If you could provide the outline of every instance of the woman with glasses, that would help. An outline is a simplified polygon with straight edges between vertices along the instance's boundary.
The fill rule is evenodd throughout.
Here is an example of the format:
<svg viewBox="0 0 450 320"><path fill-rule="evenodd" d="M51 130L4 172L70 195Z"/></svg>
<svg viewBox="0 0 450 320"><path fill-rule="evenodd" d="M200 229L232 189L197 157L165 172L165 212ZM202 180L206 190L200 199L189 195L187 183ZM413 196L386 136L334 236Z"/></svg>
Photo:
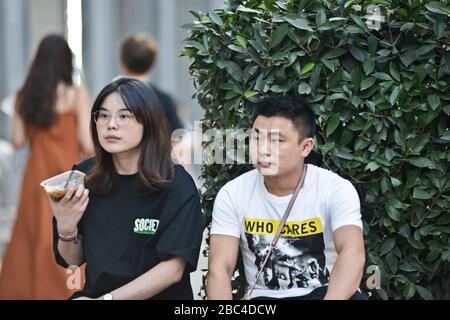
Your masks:
<svg viewBox="0 0 450 320"><path fill-rule="evenodd" d="M133 78L119 78L105 87L96 99L92 108L91 133L95 150L95 157L82 162L73 168L86 173L85 186L68 192L60 202L54 202L49 198L54 216L54 251L57 262L64 267L86 263L86 282L84 288L71 298L78 299L193 299L189 273L196 269L202 237L203 222L198 193L192 179L184 169L172 163L168 123L157 97L149 86Z"/></svg>
<svg viewBox="0 0 450 320"><path fill-rule="evenodd" d="M16 150L29 144L29 150L27 164L24 172L20 197L15 223L10 241L4 254L0 277L0 299L66 299L74 292L66 285L67 271L55 263L52 250L51 224L52 214L45 193L39 184L49 177L67 170L84 156L93 154L92 143L89 136L90 100L86 91L82 88L75 86L72 80L73 72L73 55L65 39L58 35L49 35L42 39L23 85L16 96L14 109L12 141Z"/></svg>

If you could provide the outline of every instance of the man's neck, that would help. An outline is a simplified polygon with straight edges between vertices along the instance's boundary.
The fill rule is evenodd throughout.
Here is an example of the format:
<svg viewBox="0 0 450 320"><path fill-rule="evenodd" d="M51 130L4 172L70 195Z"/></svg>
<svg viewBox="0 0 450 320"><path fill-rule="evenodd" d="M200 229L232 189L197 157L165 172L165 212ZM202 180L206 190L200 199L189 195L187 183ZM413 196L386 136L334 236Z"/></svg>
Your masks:
<svg viewBox="0 0 450 320"><path fill-rule="evenodd" d="M278 196L284 196L288 195L293 194L302 176L304 168L303 162L297 169L285 175L279 176L264 176L264 182L265 186L269 193Z"/></svg>
<svg viewBox="0 0 450 320"><path fill-rule="evenodd" d="M126 73L126 76L134 78L140 81L145 83L149 83L150 82L150 78L148 74L137 74L128 72L124 72Z"/></svg>

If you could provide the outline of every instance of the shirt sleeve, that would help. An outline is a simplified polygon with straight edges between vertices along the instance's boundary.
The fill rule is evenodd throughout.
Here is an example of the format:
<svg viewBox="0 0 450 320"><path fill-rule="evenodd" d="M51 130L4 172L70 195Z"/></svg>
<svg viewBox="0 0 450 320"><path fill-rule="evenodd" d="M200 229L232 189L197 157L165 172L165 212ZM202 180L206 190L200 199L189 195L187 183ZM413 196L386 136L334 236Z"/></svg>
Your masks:
<svg viewBox="0 0 450 320"><path fill-rule="evenodd" d="M200 249L203 237L204 221L201 209L199 196L196 192L195 195L191 196L177 211L174 217L162 233L156 245L156 250L159 258L163 261L168 260L174 257L182 257L187 263L186 269L188 273L196 270L199 256Z"/></svg>
<svg viewBox="0 0 450 320"><path fill-rule="evenodd" d="M225 185L219 192L216 197L214 204L212 216L212 222L210 234L216 234L227 235L235 237L240 238L240 225L239 220L238 213L233 204L233 199L231 195L231 191L229 185Z"/></svg>
<svg viewBox="0 0 450 320"><path fill-rule="evenodd" d="M356 190L350 182L345 180L341 183L336 184L336 187L330 193L328 201L328 208L330 215L330 224L333 232L337 229L345 225L355 225L362 228L362 222L361 217L359 196Z"/></svg>

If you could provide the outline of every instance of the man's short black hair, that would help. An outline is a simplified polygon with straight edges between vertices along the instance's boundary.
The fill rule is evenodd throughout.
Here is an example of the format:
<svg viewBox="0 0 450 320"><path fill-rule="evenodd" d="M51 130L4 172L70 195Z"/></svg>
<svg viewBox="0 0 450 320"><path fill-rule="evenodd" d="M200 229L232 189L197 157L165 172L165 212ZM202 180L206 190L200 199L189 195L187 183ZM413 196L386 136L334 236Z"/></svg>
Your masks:
<svg viewBox="0 0 450 320"><path fill-rule="evenodd" d="M120 54L121 63L131 72L138 74L144 74L150 71L153 65L158 53L158 47L156 42L153 37L147 34L143 33L138 33L130 36L125 39L121 45Z"/></svg>
<svg viewBox="0 0 450 320"><path fill-rule="evenodd" d="M253 111L251 117L251 126L258 116L271 117L280 116L289 119L297 129L299 133L300 139L313 137L316 131L316 127L315 116L310 106L306 103L298 100L290 96L274 96L265 98L254 105Z"/></svg>

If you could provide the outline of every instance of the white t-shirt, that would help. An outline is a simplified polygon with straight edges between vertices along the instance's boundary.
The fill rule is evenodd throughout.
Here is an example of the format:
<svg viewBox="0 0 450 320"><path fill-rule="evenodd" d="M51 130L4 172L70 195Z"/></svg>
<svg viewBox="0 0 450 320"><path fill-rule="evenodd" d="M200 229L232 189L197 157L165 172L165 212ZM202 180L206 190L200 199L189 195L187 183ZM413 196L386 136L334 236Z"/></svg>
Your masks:
<svg viewBox="0 0 450 320"><path fill-rule="evenodd" d="M308 164L304 185L297 198L272 255L258 281L252 294L252 298L261 296L281 298L306 295L316 288L328 284L328 279L337 257L332 232L344 225L355 225L362 228L359 197L355 189L350 182L330 171ZM246 278L249 285L253 284L257 273L264 259L292 195L278 197L269 193L264 184L264 177L256 169L242 175L227 183L219 192L215 200L212 219L211 234L227 235L240 238L240 248L242 253Z"/></svg>

